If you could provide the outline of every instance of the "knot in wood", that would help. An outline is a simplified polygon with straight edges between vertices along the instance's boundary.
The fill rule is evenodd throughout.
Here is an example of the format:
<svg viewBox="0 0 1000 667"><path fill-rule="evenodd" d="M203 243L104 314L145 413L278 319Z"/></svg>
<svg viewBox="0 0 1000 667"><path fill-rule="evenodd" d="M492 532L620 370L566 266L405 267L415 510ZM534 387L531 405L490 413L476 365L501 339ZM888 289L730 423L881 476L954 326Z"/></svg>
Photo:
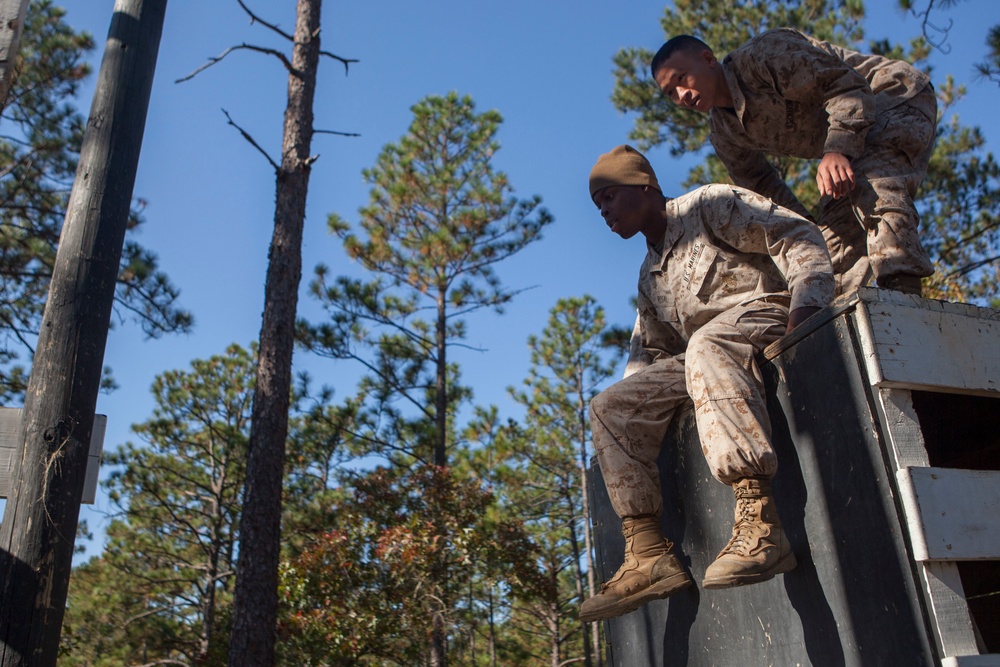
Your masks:
<svg viewBox="0 0 1000 667"><path fill-rule="evenodd" d="M61 441L66 439L70 433L70 428L68 423L63 420L59 420L55 426L47 428L43 433L43 439L47 442L53 442L57 440Z"/></svg>

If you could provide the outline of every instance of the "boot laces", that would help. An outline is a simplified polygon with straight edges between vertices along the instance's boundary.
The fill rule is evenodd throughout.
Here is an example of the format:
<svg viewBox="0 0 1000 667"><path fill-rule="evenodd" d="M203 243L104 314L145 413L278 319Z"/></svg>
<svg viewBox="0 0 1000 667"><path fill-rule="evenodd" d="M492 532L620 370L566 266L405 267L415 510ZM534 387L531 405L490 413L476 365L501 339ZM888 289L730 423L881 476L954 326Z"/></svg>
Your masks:
<svg viewBox="0 0 1000 667"><path fill-rule="evenodd" d="M740 555L747 555L754 541L755 516L752 499L747 497L747 490L740 488L736 488L735 493L737 501L737 509L739 516L734 526L732 536L722 553L730 553Z"/></svg>

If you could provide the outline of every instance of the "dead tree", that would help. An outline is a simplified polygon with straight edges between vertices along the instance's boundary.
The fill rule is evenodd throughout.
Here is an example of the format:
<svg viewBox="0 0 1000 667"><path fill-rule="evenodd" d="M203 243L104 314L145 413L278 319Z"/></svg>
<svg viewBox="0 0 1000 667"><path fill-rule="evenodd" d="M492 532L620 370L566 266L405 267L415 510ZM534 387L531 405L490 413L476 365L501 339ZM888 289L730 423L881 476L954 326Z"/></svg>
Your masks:
<svg viewBox="0 0 1000 667"><path fill-rule="evenodd" d="M301 248L310 170L316 156L310 155L313 128L313 106L319 58L326 55L343 63L346 69L351 61L320 50L320 0L297 0L295 34L290 35L255 15L242 0L236 0L251 19L293 43L291 60L277 50L245 44L231 47L189 77L238 50L245 49L277 57L289 72L281 161L272 160L254 139L227 116L230 122L267 159L276 172L276 205L265 287L265 301L260 336L256 388L253 409L233 608L233 625L227 664L242 667L273 665L278 600L277 589L280 542L281 495L291 387L291 367L299 284L301 277Z"/></svg>
<svg viewBox="0 0 1000 667"><path fill-rule="evenodd" d="M3 667L48 667L56 664L91 435L102 372L104 353L167 0L117 0L110 28L58 250L21 419L22 456L15 460L14 484L0 527L0 660Z"/></svg>

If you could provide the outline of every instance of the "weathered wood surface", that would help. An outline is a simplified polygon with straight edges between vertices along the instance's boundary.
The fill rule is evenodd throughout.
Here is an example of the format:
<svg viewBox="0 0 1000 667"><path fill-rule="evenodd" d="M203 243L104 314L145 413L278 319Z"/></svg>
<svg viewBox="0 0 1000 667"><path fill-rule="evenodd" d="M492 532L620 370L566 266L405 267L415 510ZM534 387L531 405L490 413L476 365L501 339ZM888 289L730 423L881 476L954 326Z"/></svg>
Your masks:
<svg viewBox="0 0 1000 667"><path fill-rule="evenodd" d="M28 386L21 423L22 456L14 462L14 482L0 525L0 667L54 667L57 659L89 449L112 308L167 0L116 0L61 236Z"/></svg>
<svg viewBox="0 0 1000 667"><path fill-rule="evenodd" d="M905 511L915 559L919 561L936 560L1000 560L1000 471L985 471L927 467L910 467L897 471L901 500Z"/></svg>
<svg viewBox="0 0 1000 667"><path fill-rule="evenodd" d="M4 107L13 81L17 66L17 59L26 16L29 0L0 0L0 110Z"/></svg>
<svg viewBox="0 0 1000 667"><path fill-rule="evenodd" d="M0 407L0 498L7 498L13 485L14 458L20 456L23 444L20 440L21 417L23 410L19 408ZM86 505L95 502L100 462L107 422L107 416L98 414L95 418L92 430L82 500Z"/></svg>
<svg viewBox="0 0 1000 667"><path fill-rule="evenodd" d="M952 657L944 659L941 663L942 667L1000 667L1000 655L992 654L988 655L975 655Z"/></svg>
<svg viewBox="0 0 1000 667"><path fill-rule="evenodd" d="M919 298L894 292L866 289L859 292L860 301L856 310L859 340L873 385L915 388L939 388L954 392L1000 392L1000 311L968 305Z"/></svg>

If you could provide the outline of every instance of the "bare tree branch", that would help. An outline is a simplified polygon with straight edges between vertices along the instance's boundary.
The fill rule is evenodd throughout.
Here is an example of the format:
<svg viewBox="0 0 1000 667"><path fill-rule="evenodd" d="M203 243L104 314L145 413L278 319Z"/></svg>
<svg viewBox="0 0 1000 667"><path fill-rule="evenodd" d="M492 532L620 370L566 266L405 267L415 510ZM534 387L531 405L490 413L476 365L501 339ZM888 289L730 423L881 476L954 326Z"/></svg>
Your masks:
<svg viewBox="0 0 1000 667"><path fill-rule="evenodd" d="M223 53L216 57L210 58L208 62L182 78L175 80L175 83L180 83L191 79L196 75L219 62L233 51L245 49L274 56L280 60L289 72L294 72L292 65L285 55L276 50L243 43L237 46L227 48Z"/></svg>
<svg viewBox="0 0 1000 667"><path fill-rule="evenodd" d="M228 124L236 128L246 140L262 154L272 166L276 172L280 172L280 167L248 133L234 122L226 110L222 109L227 119Z"/></svg>
<svg viewBox="0 0 1000 667"><path fill-rule="evenodd" d="M946 278L965 275L969 274L978 269L1000 260L1000 255L996 255L994 256L985 258L962 266L952 271L945 275Z"/></svg>
<svg viewBox="0 0 1000 667"><path fill-rule="evenodd" d="M927 5L925 10L921 11L911 7L909 10L913 16L921 20L922 33L929 44L944 54L950 53L951 47L947 42L950 31L955 23L952 19L948 19L948 23L946 27L942 27L930 21L930 16L932 11L935 7L935 3L940 1L943 6L948 7L954 4L955 0L927 0Z"/></svg>
<svg viewBox="0 0 1000 667"><path fill-rule="evenodd" d="M359 59L350 59L341 57L334 54L330 52L321 50L320 53L321 56L325 56L343 63L345 70L345 75L349 74L349 64L359 62Z"/></svg>
<svg viewBox="0 0 1000 667"><path fill-rule="evenodd" d="M349 137L357 137L361 136L359 133L345 132L329 130L321 130L317 129L312 132L315 134L326 134L342 136Z"/></svg>
<svg viewBox="0 0 1000 667"><path fill-rule="evenodd" d="M254 14L246 5L242 0L237 0L238 3L251 19L251 24L255 22L260 24L276 33L286 39L286 40L294 42L294 37L280 29L275 25L263 20Z"/></svg>
<svg viewBox="0 0 1000 667"><path fill-rule="evenodd" d="M259 23L284 38L290 41L294 41L293 36L283 31L274 24L263 20L251 11L242 0L237 0L238 3L251 19L251 23ZM329 52L320 50L320 55L339 61L345 66L345 74L349 74L349 63L358 63L358 59L349 59L341 57Z"/></svg>

